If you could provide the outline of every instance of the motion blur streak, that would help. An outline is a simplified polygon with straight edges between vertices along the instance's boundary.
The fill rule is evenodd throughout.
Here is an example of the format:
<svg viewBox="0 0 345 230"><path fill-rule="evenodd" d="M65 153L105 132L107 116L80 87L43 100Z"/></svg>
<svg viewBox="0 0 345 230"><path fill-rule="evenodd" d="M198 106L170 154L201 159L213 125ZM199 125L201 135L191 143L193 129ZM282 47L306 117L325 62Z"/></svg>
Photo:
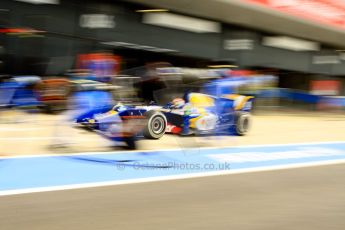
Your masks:
<svg viewBox="0 0 345 230"><path fill-rule="evenodd" d="M1 0L0 9L0 194L14 196L0 197L0 229L109 229L118 228L169 229L213 228L228 229L285 229L289 228L316 229L344 229L342 174L345 134L345 1L335 0L241 0L17 0ZM254 170L283 169L290 169L273 172L258 172ZM239 172L253 172L253 175L240 175ZM230 165L230 169L221 169L219 165ZM133 182L149 182L145 184L123 184ZM72 188L76 190L62 191L51 190ZM195 178L212 174L209 178ZM103 185L107 188L89 188ZM38 194L22 194L30 191Z"/></svg>

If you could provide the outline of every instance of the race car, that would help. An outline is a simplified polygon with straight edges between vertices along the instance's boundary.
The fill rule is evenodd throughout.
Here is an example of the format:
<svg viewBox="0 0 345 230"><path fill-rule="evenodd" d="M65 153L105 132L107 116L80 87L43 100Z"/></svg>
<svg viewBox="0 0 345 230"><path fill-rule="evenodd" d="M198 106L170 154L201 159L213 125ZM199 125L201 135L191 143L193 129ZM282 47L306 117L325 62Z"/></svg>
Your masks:
<svg viewBox="0 0 345 230"><path fill-rule="evenodd" d="M76 122L103 133L123 133L119 128L119 124L125 124L132 120L141 120L135 124L140 124L142 128L141 130L136 129L132 134L134 136L140 133L145 137L151 139L159 139L166 133L170 133L184 135L189 135L194 134L198 135L217 134L231 134L244 135L248 132L250 124L250 112L252 105L253 97L230 94L219 97L198 93L190 93L185 95L185 99L177 98L164 106L153 105L143 106L137 106L117 104L111 110L105 111L96 110L87 112L76 118ZM113 132L114 129L118 131Z"/></svg>

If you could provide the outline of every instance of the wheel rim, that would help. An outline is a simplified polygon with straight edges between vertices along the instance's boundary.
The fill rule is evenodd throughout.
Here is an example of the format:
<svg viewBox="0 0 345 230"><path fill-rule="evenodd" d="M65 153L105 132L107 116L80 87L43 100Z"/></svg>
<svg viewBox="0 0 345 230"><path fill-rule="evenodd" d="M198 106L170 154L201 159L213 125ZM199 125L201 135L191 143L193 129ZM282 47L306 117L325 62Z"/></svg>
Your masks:
<svg viewBox="0 0 345 230"><path fill-rule="evenodd" d="M157 117L153 119L151 125L151 129L153 133L157 135L162 133L164 130L165 122L163 118L161 117Z"/></svg>
<svg viewBox="0 0 345 230"><path fill-rule="evenodd" d="M249 120L246 116L246 118L244 118L242 128L243 132L246 132L248 130L249 124Z"/></svg>

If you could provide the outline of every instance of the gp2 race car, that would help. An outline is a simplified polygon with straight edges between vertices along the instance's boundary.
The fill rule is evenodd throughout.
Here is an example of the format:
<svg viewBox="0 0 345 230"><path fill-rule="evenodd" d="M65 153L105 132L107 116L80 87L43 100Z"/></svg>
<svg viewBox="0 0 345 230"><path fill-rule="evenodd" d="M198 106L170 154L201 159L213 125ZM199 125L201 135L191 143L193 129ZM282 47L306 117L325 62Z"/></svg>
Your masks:
<svg viewBox="0 0 345 230"><path fill-rule="evenodd" d="M252 107L253 97L230 94L217 97L199 93L190 93L185 96L186 102L182 98L183 103L178 104L170 103L164 106L151 105L147 106L116 105L109 111L95 110L82 114L76 118L76 122L98 131L102 134L114 140L118 140L122 137L136 136L141 133L145 137L151 139L159 139L166 133L170 133L184 135L196 134L197 135L219 135L224 134L229 135L231 134L244 135L248 132L250 125L250 111ZM132 122L129 129L127 124L134 120L138 122ZM119 126L123 125L123 131Z"/></svg>

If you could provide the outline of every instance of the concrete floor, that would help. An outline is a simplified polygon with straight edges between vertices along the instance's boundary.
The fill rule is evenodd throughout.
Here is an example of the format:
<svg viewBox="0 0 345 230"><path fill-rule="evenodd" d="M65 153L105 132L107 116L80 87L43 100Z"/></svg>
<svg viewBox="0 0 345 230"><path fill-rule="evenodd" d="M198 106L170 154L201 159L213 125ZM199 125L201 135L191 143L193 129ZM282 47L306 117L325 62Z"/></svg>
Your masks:
<svg viewBox="0 0 345 230"><path fill-rule="evenodd" d="M252 129L247 136L201 137L181 137L174 135L166 135L159 140L143 140L139 141L139 149L144 150L171 149L181 148L185 149L203 147L235 146L246 145L280 144L329 141L345 141L345 116L342 114L326 114L304 113L294 114L293 113L270 113L258 114L253 117ZM73 128L62 116L39 114L30 115L24 114L12 114L9 116L3 116L0 121L0 155L17 155L54 153L85 152L114 151L123 149L114 147L114 144L92 132L78 128ZM51 145L64 144L65 148L51 148Z"/></svg>

